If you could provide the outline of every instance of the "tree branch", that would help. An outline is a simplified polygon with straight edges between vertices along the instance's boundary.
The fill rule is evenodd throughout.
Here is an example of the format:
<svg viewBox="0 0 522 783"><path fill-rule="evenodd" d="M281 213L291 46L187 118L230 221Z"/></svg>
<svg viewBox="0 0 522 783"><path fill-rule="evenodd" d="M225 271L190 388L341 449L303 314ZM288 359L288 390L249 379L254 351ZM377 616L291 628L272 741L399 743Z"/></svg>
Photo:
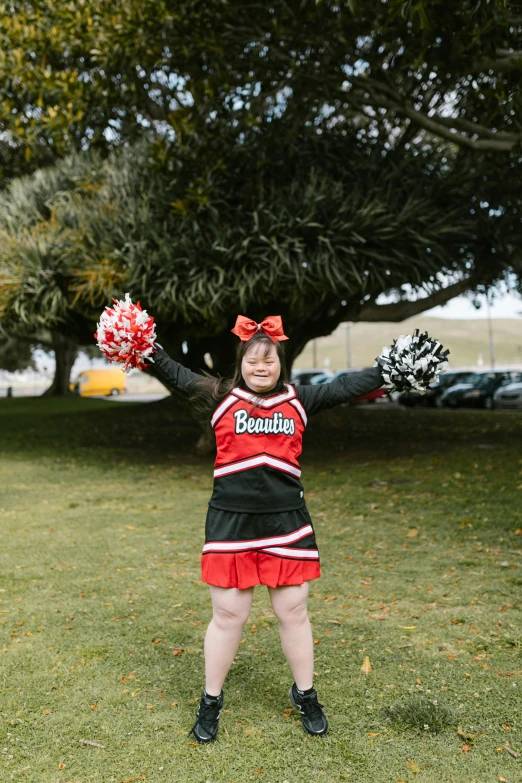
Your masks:
<svg viewBox="0 0 522 783"><path fill-rule="evenodd" d="M436 121L447 127L453 127L462 129L473 134L485 136L489 138L517 143L521 137L519 134L506 132L497 132L490 129L483 125L458 117L454 118L450 117L441 117L436 114Z"/></svg>
<svg viewBox="0 0 522 783"><path fill-rule="evenodd" d="M477 151L487 151L508 152L513 150L522 140L522 135L518 136L515 141L511 141L491 139L472 139L458 132L454 132L438 122L417 111L410 106L400 107L392 107L397 111L404 114L421 127L437 136L440 136L452 141L456 144Z"/></svg>
<svg viewBox="0 0 522 783"><path fill-rule="evenodd" d="M486 58L473 63L470 68L470 73L474 73L492 70L499 72L508 72L522 68L522 52L518 51L510 52L506 50L497 50L498 58Z"/></svg>
<svg viewBox="0 0 522 783"><path fill-rule="evenodd" d="M456 144L477 151L488 151L507 152L511 151L522 142L522 134L497 133L479 124L470 123L464 127L468 121L457 118L451 118L429 117L406 102L399 92L391 86L370 77L360 77L346 76L346 80L356 87L360 87L369 97L368 103L373 106L389 109L409 118L410 120L434 135L450 140ZM474 139L451 128L460 127L478 136L483 135L489 137Z"/></svg>
<svg viewBox="0 0 522 783"><path fill-rule="evenodd" d="M399 322L446 302L470 289L471 285L470 279L466 278L443 289L438 290L427 297L411 301L404 300L396 303L381 305L372 304L362 308L358 316L350 320L371 322L386 321Z"/></svg>

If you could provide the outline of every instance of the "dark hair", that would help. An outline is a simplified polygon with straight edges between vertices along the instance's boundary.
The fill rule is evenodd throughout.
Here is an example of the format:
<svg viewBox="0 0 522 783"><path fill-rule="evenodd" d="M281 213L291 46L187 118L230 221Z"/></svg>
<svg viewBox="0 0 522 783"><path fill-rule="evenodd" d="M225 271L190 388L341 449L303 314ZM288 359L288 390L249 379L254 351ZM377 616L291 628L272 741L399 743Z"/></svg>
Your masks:
<svg viewBox="0 0 522 783"><path fill-rule="evenodd" d="M274 345L269 337L261 333L257 333L248 341L239 343L236 352L234 372L232 378L215 377L208 374L191 382L188 387L190 401L198 411L210 415L235 387L246 387L241 370L242 361L248 350L259 344L263 344L265 348L265 357L269 354L271 346ZM281 368L278 380L274 388L267 392L253 393L253 397L261 398L266 395L284 391L285 384L289 382L289 376L286 363L284 344L279 340L275 345ZM254 398L252 410L256 407Z"/></svg>

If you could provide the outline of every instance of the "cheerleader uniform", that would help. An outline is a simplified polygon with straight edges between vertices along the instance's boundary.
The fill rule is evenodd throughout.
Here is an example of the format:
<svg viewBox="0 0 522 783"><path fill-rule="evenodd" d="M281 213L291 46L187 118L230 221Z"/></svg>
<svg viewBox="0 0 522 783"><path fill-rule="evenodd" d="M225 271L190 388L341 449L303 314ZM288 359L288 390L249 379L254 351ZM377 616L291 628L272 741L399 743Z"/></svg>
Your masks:
<svg viewBox="0 0 522 783"><path fill-rule="evenodd" d="M243 589L262 584L271 587L282 585L297 585L320 576L320 559L312 522L306 506L298 459L302 449L302 436L310 416L368 393L382 385L381 367L377 366L347 375L323 385L282 385L278 391L260 394L249 389L245 384L233 389L214 411L211 420L216 439L217 454L214 466L214 485L206 519L205 540L201 557L201 579L208 584ZM164 350L158 348L150 372L169 388L188 393L187 384L202 377L170 358Z"/></svg>

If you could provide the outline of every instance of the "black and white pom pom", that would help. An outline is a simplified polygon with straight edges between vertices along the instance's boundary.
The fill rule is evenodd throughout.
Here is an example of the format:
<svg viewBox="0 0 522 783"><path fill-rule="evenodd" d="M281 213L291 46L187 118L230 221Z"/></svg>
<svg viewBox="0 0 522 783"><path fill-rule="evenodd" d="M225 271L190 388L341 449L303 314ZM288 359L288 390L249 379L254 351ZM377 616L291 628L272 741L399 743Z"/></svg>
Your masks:
<svg viewBox="0 0 522 783"><path fill-rule="evenodd" d="M377 357L374 366L380 365L382 369L382 375L384 379L383 387L392 391L414 391L418 393L425 393L427 386L438 378L439 374L447 368L448 364L446 358L450 352L448 348L444 351L440 342L428 336L427 331L419 335L419 329L415 329L413 335L402 335L392 343L391 347L383 347L382 353Z"/></svg>

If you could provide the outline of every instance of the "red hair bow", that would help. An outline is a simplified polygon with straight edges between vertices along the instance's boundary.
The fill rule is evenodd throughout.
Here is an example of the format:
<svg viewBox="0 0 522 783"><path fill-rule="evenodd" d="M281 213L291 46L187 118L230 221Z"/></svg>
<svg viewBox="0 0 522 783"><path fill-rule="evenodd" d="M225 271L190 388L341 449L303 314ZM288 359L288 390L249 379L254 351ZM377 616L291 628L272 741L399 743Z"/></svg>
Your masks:
<svg viewBox="0 0 522 783"><path fill-rule="evenodd" d="M261 332L267 335L274 344L280 341L290 339L284 335L281 316L268 316L259 324L253 320L238 314L235 326L231 331L239 337L242 342L248 342L256 333Z"/></svg>

